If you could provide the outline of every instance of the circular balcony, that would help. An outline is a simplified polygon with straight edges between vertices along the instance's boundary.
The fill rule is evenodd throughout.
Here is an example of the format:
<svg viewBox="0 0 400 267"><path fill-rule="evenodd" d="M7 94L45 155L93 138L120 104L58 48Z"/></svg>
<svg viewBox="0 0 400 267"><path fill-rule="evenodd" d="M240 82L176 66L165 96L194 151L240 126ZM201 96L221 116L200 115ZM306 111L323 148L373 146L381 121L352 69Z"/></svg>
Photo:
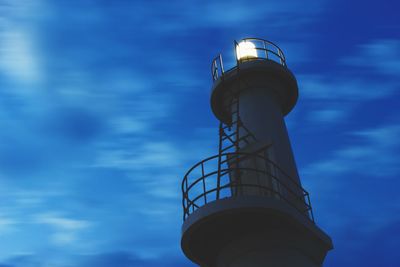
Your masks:
<svg viewBox="0 0 400 267"><path fill-rule="evenodd" d="M273 162L261 154L234 152L236 153L222 153L205 159L193 166L185 175L182 182L182 190L183 220L185 221L192 213L211 202L229 198L253 196L262 197L267 197L284 202L296 210L308 219L314 222L312 210L309 195L295 180L290 177L278 166Z"/></svg>
<svg viewBox="0 0 400 267"><path fill-rule="evenodd" d="M287 67L285 57L283 52L277 45L270 41L258 38L245 38L238 42L234 40L234 47L236 62L236 66L232 67L228 71L239 66L240 63L248 61L257 60L268 60L273 61L278 63L284 67ZM219 55L214 58L211 65L211 72L213 81L215 81L219 78L225 74L224 65L221 53Z"/></svg>

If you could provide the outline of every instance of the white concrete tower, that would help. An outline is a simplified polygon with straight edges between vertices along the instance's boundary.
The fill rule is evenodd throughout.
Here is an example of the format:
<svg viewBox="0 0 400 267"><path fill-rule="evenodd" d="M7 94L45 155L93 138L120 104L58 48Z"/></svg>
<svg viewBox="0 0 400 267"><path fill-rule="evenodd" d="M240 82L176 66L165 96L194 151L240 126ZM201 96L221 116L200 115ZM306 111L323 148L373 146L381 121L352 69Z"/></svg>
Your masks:
<svg viewBox="0 0 400 267"><path fill-rule="evenodd" d="M302 188L283 117L290 112L296 104L298 96L298 89L295 77L287 67L284 55L280 48L269 41L253 38L247 38L235 44L236 66L225 72L221 54L212 61L212 72L213 84L211 98L211 106L214 114L220 122L219 133L219 149L218 154L203 160L192 167L184 177L182 184L184 219L181 244L184 253L191 260L201 266L218 267L314 267L321 266L327 252L333 247L330 237L317 227L314 221L308 193Z"/></svg>

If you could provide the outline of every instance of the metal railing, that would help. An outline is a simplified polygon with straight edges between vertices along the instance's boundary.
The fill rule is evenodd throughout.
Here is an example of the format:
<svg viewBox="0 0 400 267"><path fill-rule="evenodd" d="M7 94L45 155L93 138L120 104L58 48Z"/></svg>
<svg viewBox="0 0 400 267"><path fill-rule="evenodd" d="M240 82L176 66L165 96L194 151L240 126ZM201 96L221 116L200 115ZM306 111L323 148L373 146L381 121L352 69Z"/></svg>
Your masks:
<svg viewBox="0 0 400 267"><path fill-rule="evenodd" d="M213 81L217 80L220 76L222 76L224 72L222 56L220 53L218 56L214 58L212 62L211 69L212 77Z"/></svg>
<svg viewBox="0 0 400 267"><path fill-rule="evenodd" d="M235 39L234 43L234 47L236 62L236 66L228 70L230 70L236 67L241 63L246 61L255 60L271 60L281 64L282 66L287 67L286 60L285 56L283 52L277 45L270 41L258 38L244 38L238 43ZM212 60L211 68L212 78L215 82L218 78L223 76L225 72L224 70L222 57L220 53L219 55ZM252 57L241 57L240 54L241 53L240 48L238 51L239 44L242 42L248 42L252 43L256 52L257 56L256 57L250 56Z"/></svg>
<svg viewBox="0 0 400 267"><path fill-rule="evenodd" d="M205 159L193 166L185 175L182 182L182 189L183 221L195 211L206 204L216 200L233 197L241 195L253 195L271 197L285 202L294 208L300 213L313 222L314 220L309 193L302 188L299 183L286 174L282 169L273 162L261 154L236 152L234 153L222 153ZM257 177L258 182L251 181L239 178L242 174L244 178L251 176ZM266 166L261 166L258 164L243 164L245 161L262 162Z"/></svg>

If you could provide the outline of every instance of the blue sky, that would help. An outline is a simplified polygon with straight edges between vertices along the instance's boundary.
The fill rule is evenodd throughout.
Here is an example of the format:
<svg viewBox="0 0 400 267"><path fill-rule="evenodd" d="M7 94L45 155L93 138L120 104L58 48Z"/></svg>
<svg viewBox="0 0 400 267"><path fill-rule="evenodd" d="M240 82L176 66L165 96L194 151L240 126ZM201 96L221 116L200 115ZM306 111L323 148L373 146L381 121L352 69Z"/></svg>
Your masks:
<svg viewBox="0 0 400 267"><path fill-rule="evenodd" d="M400 231L399 159L400 145L400 21L398 17L399 4L396 0L376 1L309 0L219 1L92 1L0 0L0 241L0 267L54 266L59 267L192 266L180 251L180 229L182 221L180 182L187 169L200 160L217 152L217 123L208 105L211 83L210 64L213 57L221 51L228 65L233 59L233 40L251 36L268 39L278 44L285 53L288 65L298 79L300 94L298 104L286 119L303 186L310 192L317 224L332 236L335 248L326 258L325 266L397 266L399 261Z"/></svg>

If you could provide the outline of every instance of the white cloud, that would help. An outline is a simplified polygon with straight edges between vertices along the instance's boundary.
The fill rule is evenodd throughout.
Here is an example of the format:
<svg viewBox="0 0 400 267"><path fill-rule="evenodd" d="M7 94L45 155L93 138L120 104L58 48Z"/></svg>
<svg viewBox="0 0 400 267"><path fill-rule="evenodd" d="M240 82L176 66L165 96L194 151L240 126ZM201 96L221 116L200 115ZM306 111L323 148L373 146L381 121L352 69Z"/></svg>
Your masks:
<svg viewBox="0 0 400 267"><path fill-rule="evenodd" d="M327 1L287 1L283 2L274 0L270 1L251 1L235 0L233 1L203 1L196 4L191 3L184 4L180 1L171 1L165 2L165 8L159 8L163 12L170 10L175 14L176 19L160 21L152 14L155 19L151 25L157 30L163 32L169 32L172 30L186 30L195 28L212 27L218 28L246 27L243 25L257 25L260 17L266 17L271 16L271 20L263 27L274 27L300 24L305 21L305 18L312 19L312 15L319 14ZM142 10L145 12L139 12L144 16L148 16L148 10ZM176 16L175 10L180 10L179 16ZM160 15L160 19L165 18Z"/></svg>
<svg viewBox="0 0 400 267"><path fill-rule="evenodd" d="M136 149L127 149L123 148L113 149L105 149L101 151L94 167L108 167L133 170L148 169L148 168L157 169L167 167L179 166L181 163L181 154L174 144L165 141L153 142L146 140L136 143Z"/></svg>
<svg viewBox="0 0 400 267"><path fill-rule="evenodd" d="M340 75L333 75L330 77L319 75L299 75L298 77L300 92L300 97L309 103L313 103L313 110L306 110L310 113L307 114L309 121L328 122L337 122L345 120L351 113L353 109L361 105L367 101L372 101L382 99L388 97L398 91L400 85L399 81L392 80L372 79L342 76Z"/></svg>
<svg viewBox="0 0 400 267"><path fill-rule="evenodd" d="M113 128L117 133L126 134L133 134L137 133L144 132L148 127L147 123L138 119L126 116L122 116L120 117L114 118L111 123Z"/></svg>
<svg viewBox="0 0 400 267"><path fill-rule="evenodd" d="M312 200L317 210L326 210L317 214L320 220L332 231L341 231L350 225L358 225L359 230L368 232L375 231L399 219L400 209L397 194L392 195L395 190L390 190L390 183L396 184L392 179L397 179L400 173L400 161L398 157L398 151L400 151L400 128L399 124L392 124L350 133L350 137L355 137L354 144L341 147L324 158L308 165L299 170L303 177L303 183L311 195Z"/></svg>
<svg viewBox="0 0 400 267"><path fill-rule="evenodd" d="M169 172L166 174L161 174L155 179L150 179L146 184L147 189L147 193L152 197L162 200L172 199L173 200L177 200L181 198L180 184L182 179L183 174L178 171L177 169L176 173Z"/></svg>
<svg viewBox="0 0 400 267"><path fill-rule="evenodd" d="M346 69L326 74L312 75L297 75L300 91L300 97L313 104L313 110L307 114L309 120L321 122L336 122L345 120L348 115L357 107L367 101L372 101L386 98L396 93L400 88L400 81L397 74L400 73L400 40L386 39L384 40L374 40L359 46L359 50L352 54L338 60L341 64L341 68L346 67Z"/></svg>
<svg viewBox="0 0 400 267"><path fill-rule="evenodd" d="M350 133L359 138L359 143L351 146L341 148L334 152L331 157L312 164L306 167L303 171L305 175L313 177L336 177L343 174L356 173L367 176L380 177L391 177L400 173L400 164L397 153L400 148L400 140L396 137L400 136L400 126L396 125L386 125L381 127Z"/></svg>
<svg viewBox="0 0 400 267"><path fill-rule="evenodd" d="M4 216L0 216L0 236L4 234L14 230L14 226L18 223L16 221L10 218Z"/></svg>
<svg viewBox="0 0 400 267"><path fill-rule="evenodd" d="M33 39L26 31L14 29L15 30L0 33L0 67L4 73L8 75L15 82L31 85L41 81L43 75L41 69L38 57L38 54L34 47Z"/></svg>
<svg viewBox="0 0 400 267"><path fill-rule="evenodd" d="M322 122L326 122L337 121L344 118L346 115L346 111L348 110L342 109L321 109L316 112L312 112L310 116L310 119L313 121Z"/></svg>
<svg viewBox="0 0 400 267"><path fill-rule="evenodd" d="M354 55L341 59L340 62L346 65L361 67L367 67L372 69L381 74L392 75L397 77L400 72L400 39L379 39L377 40L373 40L370 42L359 46L359 51Z"/></svg>
<svg viewBox="0 0 400 267"><path fill-rule="evenodd" d="M360 77L350 77L342 75L332 75L328 76L316 75L298 75L298 78L301 96L309 100L329 100L332 104L335 101L357 102L378 99L389 95L395 92L400 83L391 81L371 80Z"/></svg>
<svg viewBox="0 0 400 267"><path fill-rule="evenodd" d="M88 221L73 219L62 217L52 213L43 213L45 214L40 214L36 216L36 222L42 224L46 224L54 227L58 229L71 230L78 230L86 228L91 224Z"/></svg>
<svg viewBox="0 0 400 267"><path fill-rule="evenodd" d="M63 245L70 244L76 241L77 239L77 237L75 233L73 232L56 232L51 236L51 240L54 244L62 246Z"/></svg>
<svg viewBox="0 0 400 267"><path fill-rule="evenodd" d="M35 216L34 222L38 224L42 224L47 225L53 228L54 232L50 237L50 239L54 244L59 245L66 245L74 243L79 240L78 233L83 230L88 228L91 224L89 221L83 220L74 219L63 217L56 213L43 213Z"/></svg>

